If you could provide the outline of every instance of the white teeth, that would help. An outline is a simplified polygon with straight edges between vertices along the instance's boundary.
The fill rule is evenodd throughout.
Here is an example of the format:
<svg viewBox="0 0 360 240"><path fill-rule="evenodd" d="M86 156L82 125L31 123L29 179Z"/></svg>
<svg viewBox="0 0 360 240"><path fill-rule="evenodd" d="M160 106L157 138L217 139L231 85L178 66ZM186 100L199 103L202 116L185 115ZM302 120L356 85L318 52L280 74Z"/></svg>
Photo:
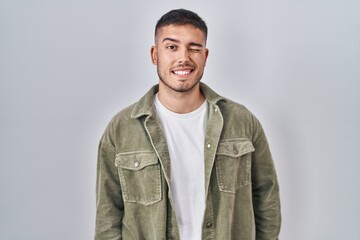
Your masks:
<svg viewBox="0 0 360 240"><path fill-rule="evenodd" d="M178 71L174 71L175 74L178 75L186 75L190 74L191 71L189 70L182 70Z"/></svg>

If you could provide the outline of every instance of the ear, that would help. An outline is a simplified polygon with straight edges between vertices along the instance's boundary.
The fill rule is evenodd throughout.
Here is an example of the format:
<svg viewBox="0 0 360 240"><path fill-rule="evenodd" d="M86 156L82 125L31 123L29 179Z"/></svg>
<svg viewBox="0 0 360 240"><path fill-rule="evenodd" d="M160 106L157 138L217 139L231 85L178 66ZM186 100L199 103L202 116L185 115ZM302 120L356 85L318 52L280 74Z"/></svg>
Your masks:
<svg viewBox="0 0 360 240"><path fill-rule="evenodd" d="M207 47L205 50L205 64L204 65L206 66L207 59L209 54L209 50Z"/></svg>
<svg viewBox="0 0 360 240"><path fill-rule="evenodd" d="M157 50L156 46L152 46L151 49L151 59L153 64L156 65L157 65Z"/></svg>

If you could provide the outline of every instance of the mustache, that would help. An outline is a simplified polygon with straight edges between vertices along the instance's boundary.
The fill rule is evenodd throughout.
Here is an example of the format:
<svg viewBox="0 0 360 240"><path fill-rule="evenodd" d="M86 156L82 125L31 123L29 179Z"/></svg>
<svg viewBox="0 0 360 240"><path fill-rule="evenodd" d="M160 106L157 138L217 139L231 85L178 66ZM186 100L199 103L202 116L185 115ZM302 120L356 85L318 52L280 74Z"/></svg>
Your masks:
<svg viewBox="0 0 360 240"><path fill-rule="evenodd" d="M192 64L190 63L186 63L182 64L179 64L173 68L176 68L174 69L179 68L183 68L187 67L194 68L196 67Z"/></svg>

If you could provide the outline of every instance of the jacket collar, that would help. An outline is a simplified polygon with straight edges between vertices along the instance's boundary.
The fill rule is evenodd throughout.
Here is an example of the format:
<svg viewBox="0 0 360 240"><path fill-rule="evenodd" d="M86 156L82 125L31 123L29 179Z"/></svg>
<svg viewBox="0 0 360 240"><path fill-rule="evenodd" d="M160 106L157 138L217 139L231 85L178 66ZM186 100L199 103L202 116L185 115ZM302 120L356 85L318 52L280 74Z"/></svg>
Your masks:
<svg viewBox="0 0 360 240"><path fill-rule="evenodd" d="M131 115L131 118L138 118L145 115L152 115L154 107L153 106L153 102L155 94L157 93L159 88L158 84L152 87L137 103L134 108ZM207 100L211 105L216 105L219 101L223 101L227 102L228 100L225 98L219 95L204 83L200 82L200 88Z"/></svg>

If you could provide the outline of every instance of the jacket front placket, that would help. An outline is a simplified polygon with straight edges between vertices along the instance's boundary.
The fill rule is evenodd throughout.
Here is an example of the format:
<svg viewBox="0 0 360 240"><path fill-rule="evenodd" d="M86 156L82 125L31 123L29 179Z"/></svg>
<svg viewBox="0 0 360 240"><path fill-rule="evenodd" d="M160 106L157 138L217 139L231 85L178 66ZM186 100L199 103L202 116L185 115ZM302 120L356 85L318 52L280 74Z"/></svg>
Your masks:
<svg viewBox="0 0 360 240"><path fill-rule="evenodd" d="M213 167L218 144L219 142L223 126L223 118L219 108L216 104L209 104L209 107L207 125L205 137L204 159L205 169L205 191L206 207L203 222L203 226L202 239L215 239L215 220L211 195L210 183L211 179L211 175L213 171Z"/></svg>
<svg viewBox="0 0 360 240"><path fill-rule="evenodd" d="M167 232L168 234L167 239L179 239L179 231L178 224L176 218L175 210L172 196L171 191L171 168L170 157L167 145L166 139L158 121L156 118L154 112L146 117L144 122L144 126L150 139L152 145L159 159L161 166L166 182L168 186L168 193L163 195L168 197L168 200L170 204L168 208Z"/></svg>

